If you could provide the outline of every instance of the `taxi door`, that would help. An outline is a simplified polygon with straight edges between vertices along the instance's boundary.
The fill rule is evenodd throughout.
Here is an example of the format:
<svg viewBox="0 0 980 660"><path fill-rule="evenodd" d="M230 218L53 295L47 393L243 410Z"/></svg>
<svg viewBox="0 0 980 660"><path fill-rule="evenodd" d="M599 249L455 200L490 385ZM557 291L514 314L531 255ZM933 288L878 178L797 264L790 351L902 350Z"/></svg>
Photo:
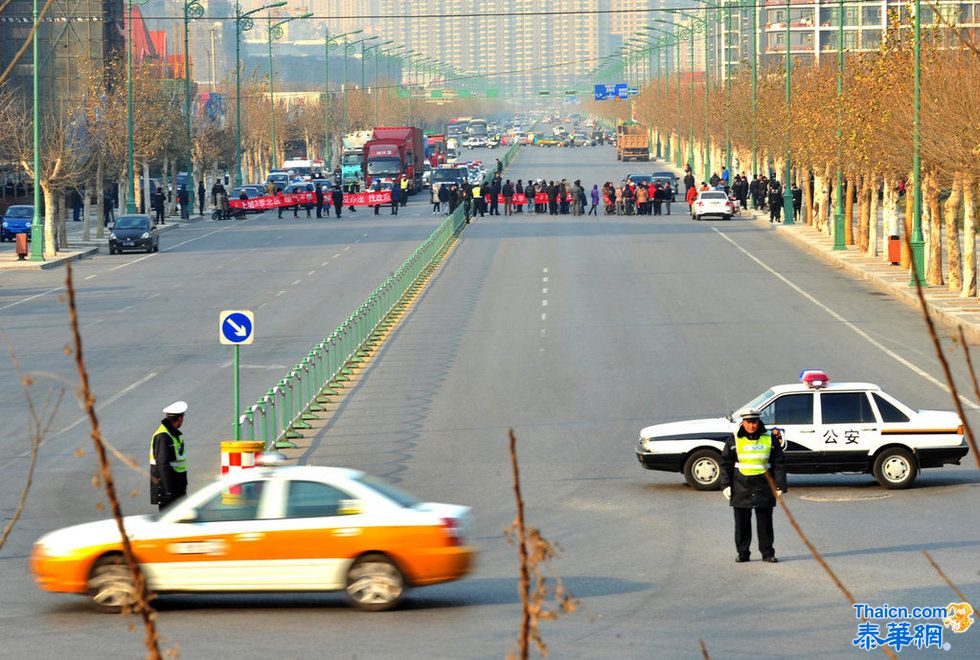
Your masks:
<svg viewBox="0 0 980 660"><path fill-rule="evenodd" d="M880 425L876 417L867 393L863 391L850 392L820 391L819 396L820 420L818 440L821 446L820 461L825 470L833 469L837 471L861 471L867 468L869 448L878 446L881 434Z"/></svg>
<svg viewBox="0 0 980 660"><path fill-rule="evenodd" d="M257 479L220 492L193 509L193 515L185 519L159 523L157 529L138 543L138 552L152 588L159 591L178 590L239 590L251 588L253 576L261 574L269 556L264 542L274 521L268 520L267 512L273 496L270 480Z"/></svg>
<svg viewBox="0 0 980 660"><path fill-rule="evenodd" d="M793 468L802 468L815 462L819 449L816 438L815 411L815 399L813 391L781 394L760 411L761 420L767 429L779 428L782 433L785 464L788 470L793 471Z"/></svg>
<svg viewBox="0 0 980 660"><path fill-rule="evenodd" d="M371 536L374 528L365 526L367 520L362 503L340 487L319 481L295 479L281 482L284 490L278 510L274 540L269 544L272 558L268 567L268 574L281 589L326 590L343 589L346 585L347 570L351 559L366 549L380 549L380 546L367 548L365 538Z"/></svg>

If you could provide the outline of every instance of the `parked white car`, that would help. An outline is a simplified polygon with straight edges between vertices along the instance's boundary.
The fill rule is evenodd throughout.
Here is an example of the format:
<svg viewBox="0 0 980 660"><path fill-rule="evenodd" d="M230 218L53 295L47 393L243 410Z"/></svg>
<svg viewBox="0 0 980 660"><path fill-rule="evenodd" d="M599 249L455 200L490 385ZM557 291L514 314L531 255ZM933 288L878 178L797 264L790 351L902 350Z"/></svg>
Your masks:
<svg viewBox="0 0 980 660"><path fill-rule="evenodd" d="M691 214L693 219L698 221L707 217L718 217L724 220L730 220L734 212L734 208L733 204L724 191L709 190L699 192L697 197L692 207Z"/></svg>

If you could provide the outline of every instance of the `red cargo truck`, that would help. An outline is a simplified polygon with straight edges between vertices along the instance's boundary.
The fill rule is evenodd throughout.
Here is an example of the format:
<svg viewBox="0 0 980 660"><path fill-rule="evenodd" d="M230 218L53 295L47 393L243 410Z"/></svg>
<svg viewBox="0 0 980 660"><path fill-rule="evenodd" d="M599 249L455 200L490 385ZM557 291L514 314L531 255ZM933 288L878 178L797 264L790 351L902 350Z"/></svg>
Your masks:
<svg viewBox="0 0 980 660"><path fill-rule="evenodd" d="M446 154L447 150L446 137L444 134L433 134L426 137L426 145L429 156L431 168L436 168L440 165L446 163Z"/></svg>
<svg viewBox="0 0 980 660"><path fill-rule="evenodd" d="M422 181L424 150L422 129L414 127L379 127L374 129L372 139L365 143L363 164L365 184L369 186L379 177L383 182L398 185L403 178L408 180L409 195L422 188Z"/></svg>

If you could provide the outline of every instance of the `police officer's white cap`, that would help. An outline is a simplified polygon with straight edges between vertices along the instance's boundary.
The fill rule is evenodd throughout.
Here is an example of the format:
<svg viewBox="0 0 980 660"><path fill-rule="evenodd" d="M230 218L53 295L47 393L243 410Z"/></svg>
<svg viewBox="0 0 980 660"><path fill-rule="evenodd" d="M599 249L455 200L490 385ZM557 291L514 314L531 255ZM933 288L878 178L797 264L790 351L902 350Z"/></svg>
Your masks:
<svg viewBox="0 0 980 660"><path fill-rule="evenodd" d="M742 420L759 420L761 416L759 411L755 409L750 409L743 411L740 415Z"/></svg>
<svg viewBox="0 0 980 660"><path fill-rule="evenodd" d="M164 408L162 412L166 415L184 415L188 409L188 404L183 401L177 401Z"/></svg>

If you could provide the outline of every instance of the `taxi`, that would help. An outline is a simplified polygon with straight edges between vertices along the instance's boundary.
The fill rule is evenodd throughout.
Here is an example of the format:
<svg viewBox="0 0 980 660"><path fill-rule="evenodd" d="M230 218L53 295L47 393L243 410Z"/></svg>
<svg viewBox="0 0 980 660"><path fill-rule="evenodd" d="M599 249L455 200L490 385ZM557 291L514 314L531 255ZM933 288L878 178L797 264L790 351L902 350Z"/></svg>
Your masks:
<svg viewBox="0 0 980 660"><path fill-rule="evenodd" d="M203 592L343 591L356 608L378 612L396 607L408 588L456 580L470 572L477 551L467 544L469 507L423 502L376 478L351 469L304 466L258 467L231 473L177 502L159 514L125 517L125 528L151 593ZM128 610L135 601L133 583L122 553L121 537L113 519L73 526L48 533L35 543L29 565L38 585L47 591L86 594L104 611Z"/></svg>
<svg viewBox="0 0 980 660"><path fill-rule="evenodd" d="M921 469L959 463L968 451L961 419L953 412L915 409L899 401L873 384L856 382L831 383L826 373L820 370L803 370L799 383L773 386L728 416L652 425L642 429L635 453L641 465L646 469L683 473L686 482L698 491L719 489L720 457L725 441L738 429L741 411L757 408L767 429L780 428L787 472L805 474L854 472L871 473L881 486L888 489L910 488Z"/></svg>

